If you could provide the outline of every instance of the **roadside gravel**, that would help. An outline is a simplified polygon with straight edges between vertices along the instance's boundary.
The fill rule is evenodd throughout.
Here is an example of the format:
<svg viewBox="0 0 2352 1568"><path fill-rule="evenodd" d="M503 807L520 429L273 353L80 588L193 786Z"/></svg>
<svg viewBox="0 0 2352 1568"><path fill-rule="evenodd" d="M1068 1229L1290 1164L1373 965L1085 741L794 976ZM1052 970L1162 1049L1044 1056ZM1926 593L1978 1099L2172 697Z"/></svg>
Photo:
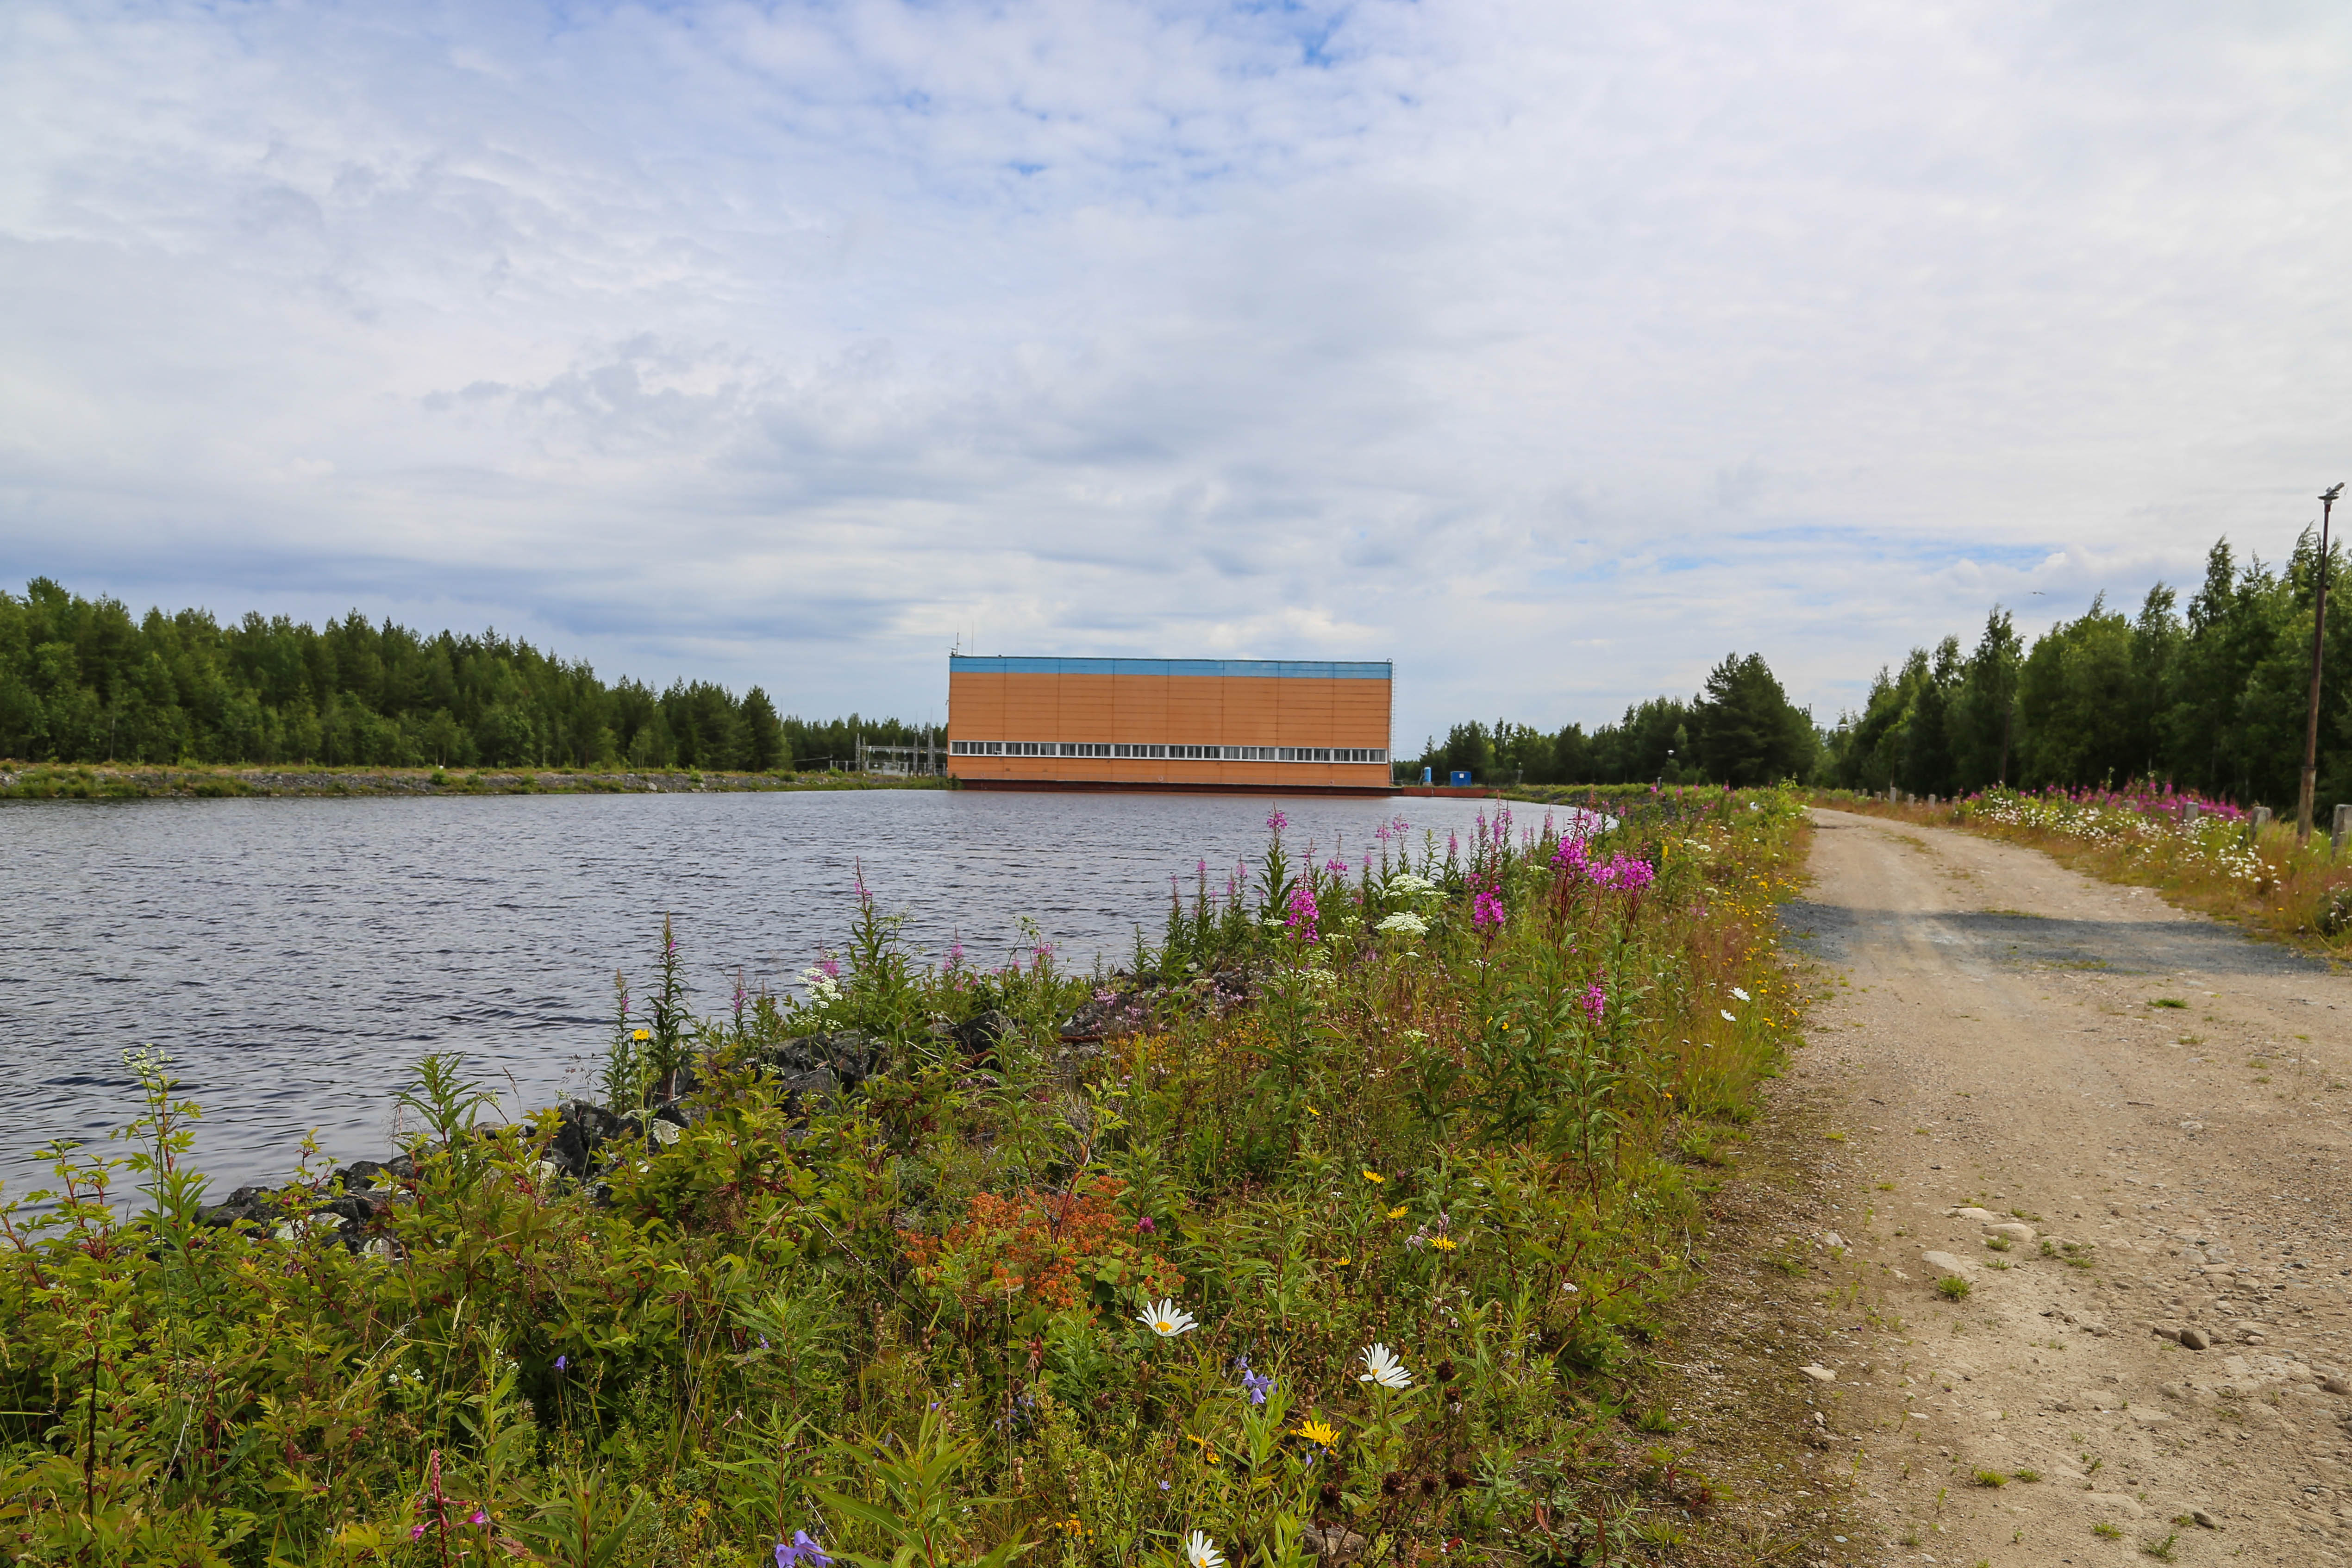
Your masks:
<svg viewBox="0 0 2352 1568"><path fill-rule="evenodd" d="M1790 1293L1809 1302L1814 1331L1784 1368L1852 1458L1842 1500L1849 1538L1827 1561L2011 1564L2133 1563L2143 1547L2181 1562L2352 1563L2352 1252L2346 1222L2352 1210L2352 978L2138 891L2094 882L2015 845L1818 810L1810 897L1787 908L1792 946L1814 963L1822 1001L1783 1092L1823 1141L1825 1156L1790 1226Z"/></svg>

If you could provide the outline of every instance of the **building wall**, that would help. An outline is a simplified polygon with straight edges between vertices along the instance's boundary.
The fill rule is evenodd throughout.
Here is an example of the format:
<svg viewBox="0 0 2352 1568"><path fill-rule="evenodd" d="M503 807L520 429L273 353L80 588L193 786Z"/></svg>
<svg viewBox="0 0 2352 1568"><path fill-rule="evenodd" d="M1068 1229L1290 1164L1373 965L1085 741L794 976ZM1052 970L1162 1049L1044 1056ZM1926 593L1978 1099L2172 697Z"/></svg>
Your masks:
<svg viewBox="0 0 2352 1568"><path fill-rule="evenodd" d="M949 772L973 780L1198 784L1267 788L1385 788L1390 780L1391 666L1385 663L956 658L950 661ZM1377 753L1377 759L1355 761L1213 760L1176 757L968 755L967 744L1048 747L1322 748Z"/></svg>

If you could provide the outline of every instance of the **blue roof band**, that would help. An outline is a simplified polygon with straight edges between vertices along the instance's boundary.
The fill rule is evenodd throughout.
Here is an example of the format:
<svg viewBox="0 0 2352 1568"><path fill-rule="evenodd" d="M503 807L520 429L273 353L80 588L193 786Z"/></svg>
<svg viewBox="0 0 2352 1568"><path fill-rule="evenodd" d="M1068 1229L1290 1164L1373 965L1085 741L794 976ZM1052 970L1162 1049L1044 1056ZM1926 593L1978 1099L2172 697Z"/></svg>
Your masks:
<svg viewBox="0 0 2352 1568"><path fill-rule="evenodd" d="M1273 661L1269 660L1181 660L976 656L950 655L950 674L1118 674L1145 676L1392 680L1392 662Z"/></svg>

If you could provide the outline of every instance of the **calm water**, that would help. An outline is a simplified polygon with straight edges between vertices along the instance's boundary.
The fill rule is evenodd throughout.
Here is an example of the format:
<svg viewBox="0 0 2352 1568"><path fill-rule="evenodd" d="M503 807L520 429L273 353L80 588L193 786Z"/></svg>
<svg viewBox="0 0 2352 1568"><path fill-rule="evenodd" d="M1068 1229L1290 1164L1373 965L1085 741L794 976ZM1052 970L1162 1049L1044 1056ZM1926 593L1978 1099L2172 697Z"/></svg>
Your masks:
<svg viewBox="0 0 2352 1568"><path fill-rule="evenodd" d="M0 1181L19 1195L43 1173L32 1152L57 1136L95 1141L134 1113L123 1049L152 1042L171 1053L186 1094L205 1106L196 1155L219 1191L289 1171L306 1130L339 1158L381 1156L390 1143L393 1096L423 1052L458 1050L514 1103L534 1107L585 1082L609 1033L614 969L625 968L642 996L665 911L674 911L698 1011L726 1007L736 973L781 990L849 926L856 867L916 947L936 956L960 938L971 963L1001 964L1030 916L1066 963L1118 962L1139 921L1156 935L1172 873L1190 878L1197 857L1221 868L1261 849L1267 799L879 791L408 800L6 803L0 810L0 1091L13 1109L0 1139ZM1392 815L1439 833L1473 823L1477 801L1286 799L1290 841L1357 853Z"/></svg>

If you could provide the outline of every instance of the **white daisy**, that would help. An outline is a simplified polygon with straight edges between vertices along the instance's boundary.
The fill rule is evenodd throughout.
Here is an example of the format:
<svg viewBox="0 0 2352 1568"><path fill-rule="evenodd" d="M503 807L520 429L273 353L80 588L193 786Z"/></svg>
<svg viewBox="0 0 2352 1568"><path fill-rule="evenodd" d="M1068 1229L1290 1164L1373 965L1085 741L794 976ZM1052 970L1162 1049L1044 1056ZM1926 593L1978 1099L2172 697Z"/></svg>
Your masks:
<svg viewBox="0 0 2352 1568"><path fill-rule="evenodd" d="M1726 1022L1738 1022L1736 1015L1726 1009L1719 1009L1720 1016Z"/></svg>
<svg viewBox="0 0 2352 1568"><path fill-rule="evenodd" d="M1743 1002L1751 1000L1750 995L1742 988L1735 986L1731 989L1731 994Z"/></svg>
<svg viewBox="0 0 2352 1568"><path fill-rule="evenodd" d="M1359 1375L1359 1380L1392 1389L1402 1389L1412 1385L1412 1377L1394 1354L1383 1343L1376 1343L1361 1353L1361 1359L1368 1370Z"/></svg>
<svg viewBox="0 0 2352 1568"><path fill-rule="evenodd" d="M1149 1302L1138 1320L1160 1337L1175 1337L1196 1327L1196 1320L1188 1312L1180 1311L1171 1298L1154 1303Z"/></svg>
<svg viewBox="0 0 2352 1568"><path fill-rule="evenodd" d="M1193 1531L1188 1537L1185 1547L1185 1554L1191 1568L1223 1568L1225 1560L1213 1541L1202 1531Z"/></svg>

